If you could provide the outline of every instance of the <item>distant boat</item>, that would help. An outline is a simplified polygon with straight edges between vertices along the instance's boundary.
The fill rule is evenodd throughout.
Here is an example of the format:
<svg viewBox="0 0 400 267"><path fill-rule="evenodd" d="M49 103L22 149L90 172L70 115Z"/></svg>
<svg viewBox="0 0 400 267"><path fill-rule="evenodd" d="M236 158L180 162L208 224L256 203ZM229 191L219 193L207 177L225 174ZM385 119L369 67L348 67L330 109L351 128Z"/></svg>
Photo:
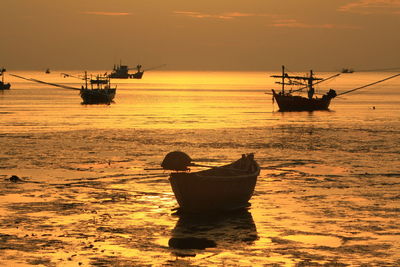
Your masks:
<svg viewBox="0 0 400 267"><path fill-rule="evenodd" d="M354 73L354 70L349 68L343 68L341 72L342 73Z"/></svg>
<svg viewBox="0 0 400 267"><path fill-rule="evenodd" d="M4 72L6 72L6 69L4 68L3 67L0 71L0 75L2 76L2 80L0 82L0 90L9 90L11 88L11 84L9 83L5 83L4 80L4 76L5 76Z"/></svg>
<svg viewBox="0 0 400 267"><path fill-rule="evenodd" d="M130 75L129 70L131 70L127 65L123 65L119 64L120 65L114 65L114 67L112 73L108 76L111 78L126 79L130 78L137 79L141 79L143 75L144 71L141 71L142 65L137 65L136 68L137 69L136 73L131 74Z"/></svg>
<svg viewBox="0 0 400 267"><path fill-rule="evenodd" d="M324 110L328 110L331 101L337 95L335 90L331 89L324 95L320 98L315 96L314 81L319 81L318 83L334 77L338 76L339 74L334 75L326 79L323 79L314 77L312 69L309 76L292 76L288 75L285 71L285 67L282 65L282 75L273 75L270 77L283 79L282 81L277 83L282 85L281 92L277 93L273 88L272 90L273 98L277 103L279 107L279 111L305 111ZM303 86L300 89L294 90L285 91L285 85L292 85ZM303 89L307 89L308 98L300 95L293 95L294 91L295 92L301 91Z"/></svg>
<svg viewBox="0 0 400 267"><path fill-rule="evenodd" d="M218 167L214 167L203 171L193 172L184 171L171 173L169 180L173 191L180 207L180 211L192 213L212 212L221 211L230 211L250 206L249 201L253 193L260 170L259 166L255 160L253 154L243 155L242 158L230 164ZM167 155L163 162L162 166L167 169L166 166ZM172 152L169 154L176 153L183 153L181 152Z"/></svg>
<svg viewBox="0 0 400 267"><path fill-rule="evenodd" d="M50 69L48 67L45 72L46 74L50 74Z"/></svg>
<svg viewBox="0 0 400 267"><path fill-rule="evenodd" d="M27 78L13 74L9 74L18 78L30 81L44 84L62 88L67 89L76 90L80 91L80 95L83 101L82 104L111 104L116 94L116 87L111 87L110 81L109 77L102 76L98 75L95 79L91 78L88 78L87 72L85 72L84 77L78 77L68 74L64 73L60 74L66 77L72 77L84 80L85 84L78 88L61 84L51 83L31 78Z"/></svg>
<svg viewBox="0 0 400 267"><path fill-rule="evenodd" d="M90 79L90 89L87 82L88 79L85 71L85 88L83 85L80 91L80 95L83 100L83 104L110 104L113 100L116 94L116 87L112 88L110 82L110 77L98 76L97 75L96 79Z"/></svg>

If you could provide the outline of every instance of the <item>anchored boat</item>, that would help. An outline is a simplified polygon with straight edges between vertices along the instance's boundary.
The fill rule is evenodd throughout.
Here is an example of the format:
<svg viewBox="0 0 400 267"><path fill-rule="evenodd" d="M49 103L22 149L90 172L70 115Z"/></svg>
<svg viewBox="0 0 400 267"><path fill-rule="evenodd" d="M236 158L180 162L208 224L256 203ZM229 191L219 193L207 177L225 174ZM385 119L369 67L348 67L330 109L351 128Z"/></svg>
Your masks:
<svg viewBox="0 0 400 267"><path fill-rule="evenodd" d="M13 74L9 74L18 78L30 81L44 84L71 90L76 90L80 91L80 95L83 101L82 104L108 104L112 103L114 98L116 94L116 86L111 88L110 78L105 76L101 76L99 75L95 78L88 78L86 70L83 77L78 77L68 74L64 73L60 74L66 77L72 77L84 80L86 82L80 88L59 84L47 82L31 78L27 78Z"/></svg>
<svg viewBox="0 0 400 267"><path fill-rule="evenodd" d="M328 79L338 76L339 74L330 77L325 79L315 77L313 72L311 69L309 76L294 76L288 75L285 71L285 66L282 66L282 75L272 75L273 78L279 78L283 80L275 83L283 85L282 86L281 92L277 93L273 88L272 90L273 98L277 103L279 107L279 111L305 111L324 110L328 110L331 100L337 96L336 91L331 88L326 94L321 97L315 97L314 81L318 81L317 84ZM298 86L302 86L300 89L294 90L285 91L285 85ZM307 89L307 97L299 95L293 95L294 92L298 92L304 89Z"/></svg>
<svg viewBox="0 0 400 267"><path fill-rule="evenodd" d="M4 80L4 72L6 72L6 69L5 68L1 68L0 73L1 77L2 75L2 80L0 82L0 90L6 90L10 89L11 85L10 83L5 83Z"/></svg>
<svg viewBox="0 0 400 267"><path fill-rule="evenodd" d="M85 87L81 86L80 95L83 100L83 104L110 104L113 100L115 96L116 92L116 87L111 87L110 78L102 76L98 76L94 79L90 79L90 89L87 82L88 78L87 79L87 74L85 71Z"/></svg>
<svg viewBox="0 0 400 267"><path fill-rule="evenodd" d="M186 166L200 166L202 165L190 164L190 160L183 159L184 164L182 166L177 166L176 162L180 160L174 160L178 154L184 152L172 152L163 160L162 167L165 169L175 169L177 171L170 174L169 180L181 211L193 213L205 212L230 211L250 206L249 201L252 196L260 171L260 167L254 159L254 154L242 155L241 159L220 167L212 167L208 169L196 172L191 172Z"/></svg>
<svg viewBox="0 0 400 267"><path fill-rule="evenodd" d="M142 65L138 65L136 66L137 72L132 74L129 73L130 68L126 65L118 64L120 65L114 65L114 66L112 73L108 76L111 78L126 79L130 78L137 79L141 79L143 75L144 71L141 71Z"/></svg>

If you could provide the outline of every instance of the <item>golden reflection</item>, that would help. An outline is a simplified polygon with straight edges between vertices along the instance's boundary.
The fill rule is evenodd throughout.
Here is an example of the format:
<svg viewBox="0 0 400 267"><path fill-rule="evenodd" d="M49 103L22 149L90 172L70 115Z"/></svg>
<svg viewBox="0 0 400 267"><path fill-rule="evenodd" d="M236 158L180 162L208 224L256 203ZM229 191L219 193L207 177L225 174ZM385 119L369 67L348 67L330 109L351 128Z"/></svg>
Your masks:
<svg viewBox="0 0 400 267"><path fill-rule="evenodd" d="M322 235L308 235L300 234L298 235L289 235L284 237L284 239L303 243L304 244L313 246L314 245L323 246L334 247L338 247L342 245L342 241L340 238L332 236Z"/></svg>
<svg viewBox="0 0 400 267"><path fill-rule="evenodd" d="M214 214L199 215L183 214L178 215L179 219L175 227L172 231L168 244L173 250L174 254L180 255L182 249L203 249L215 247L223 247L223 248L241 245L249 245L258 239L257 229L252 216L248 210L243 209L232 213Z"/></svg>

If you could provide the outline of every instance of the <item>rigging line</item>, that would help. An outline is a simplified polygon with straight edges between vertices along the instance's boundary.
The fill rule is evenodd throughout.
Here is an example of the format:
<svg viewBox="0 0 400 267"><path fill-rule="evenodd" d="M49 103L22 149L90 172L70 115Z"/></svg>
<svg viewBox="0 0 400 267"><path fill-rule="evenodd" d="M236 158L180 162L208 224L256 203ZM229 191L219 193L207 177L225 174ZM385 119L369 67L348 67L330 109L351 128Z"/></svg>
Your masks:
<svg viewBox="0 0 400 267"><path fill-rule="evenodd" d="M325 81L336 77L340 75L340 73L339 73L337 74L336 74L325 79L319 81L313 84L314 85L321 83ZM294 92L300 91L307 88L307 86L294 90L291 91Z"/></svg>
<svg viewBox="0 0 400 267"><path fill-rule="evenodd" d="M9 75L22 79L35 82L53 86L62 88L67 89L77 90L81 90L81 89L74 87L52 83L50 83L35 79L31 78L26 78L18 75L12 74Z"/></svg>
<svg viewBox="0 0 400 267"><path fill-rule="evenodd" d="M144 71L147 71L152 70L166 66L168 64L163 64L161 65L160 65L146 69L142 70Z"/></svg>
<svg viewBox="0 0 400 267"><path fill-rule="evenodd" d="M65 78L68 77L76 78L81 80L85 80L85 78L83 77L81 77L65 73L61 73L59 74Z"/></svg>
<svg viewBox="0 0 400 267"><path fill-rule="evenodd" d="M389 77L372 83L356 88L350 90L337 94L337 96L349 93L357 90L362 89L369 86L377 84L384 81L389 80L398 76L400 76L400 73Z"/></svg>
<svg viewBox="0 0 400 267"><path fill-rule="evenodd" d="M313 84L315 85L321 83L325 81L336 77L342 74L340 73L338 73L325 79L319 81ZM309 87L306 86L301 88L294 90L289 91L292 92L290 93L300 91ZM272 95L274 94L267 92L265 92L265 93L265 94Z"/></svg>

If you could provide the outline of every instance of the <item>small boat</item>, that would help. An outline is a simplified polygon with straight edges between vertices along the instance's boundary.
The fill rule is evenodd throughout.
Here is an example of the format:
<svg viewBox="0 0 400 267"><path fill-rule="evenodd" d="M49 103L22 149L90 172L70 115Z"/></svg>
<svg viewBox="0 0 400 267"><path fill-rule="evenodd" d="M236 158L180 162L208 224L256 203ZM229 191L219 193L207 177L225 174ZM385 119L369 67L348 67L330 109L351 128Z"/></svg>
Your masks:
<svg viewBox="0 0 400 267"><path fill-rule="evenodd" d="M2 76L2 80L0 82L0 90L9 90L11 88L11 84L9 83L5 83L4 80L4 72L6 72L6 69L4 68L3 67L0 71L0 75Z"/></svg>
<svg viewBox="0 0 400 267"><path fill-rule="evenodd" d="M349 68L343 68L341 72L342 73L348 74L349 73L354 73L354 70Z"/></svg>
<svg viewBox="0 0 400 267"><path fill-rule="evenodd" d="M28 78L13 74L9 74L18 78L38 83L49 85L66 89L75 90L80 91L80 95L83 101L82 104L108 104L112 103L114 98L116 94L116 87L111 87L110 81L110 77L102 76L98 75L95 79L91 78L88 78L87 72L85 71L84 77L78 77L68 74L64 73L60 74L66 77L72 77L84 80L85 84L78 88L61 84L52 83L39 80L31 78Z"/></svg>
<svg viewBox="0 0 400 267"><path fill-rule="evenodd" d="M49 68L47 68L45 72L46 74L50 74L51 73Z"/></svg>
<svg viewBox="0 0 400 267"><path fill-rule="evenodd" d="M144 71L141 71L142 65L137 65L136 70L137 68L137 72L132 74L129 73L130 68L126 65L118 64L120 65L114 65L114 67L112 73L108 76L111 78L126 79L130 78L137 79L141 79L143 75Z"/></svg>
<svg viewBox="0 0 400 267"><path fill-rule="evenodd" d="M90 79L90 89L88 86L88 82L87 74L85 71L85 86L81 86L80 95L83 100L83 104L110 104L113 100L115 96L116 92L116 87L112 88L110 82L110 77L98 76L94 79Z"/></svg>
<svg viewBox="0 0 400 267"><path fill-rule="evenodd" d="M328 110L331 100L337 96L336 91L331 89L325 94L321 97L315 97L314 81L319 81L318 83L329 79L337 76L340 74L337 74L325 79L319 78L314 77L312 69L309 76L292 76L288 75L285 71L285 67L282 65L282 75L273 75L270 77L276 78L280 78L283 80L280 82L275 82L282 85L281 92L277 93L273 88L272 90L273 98L277 103L279 107L279 111L307 111L324 110ZM295 90L285 91L285 85L298 85L303 86L299 89ZM293 92L297 92L302 90L307 89L308 98L300 95L293 95Z"/></svg>
<svg viewBox="0 0 400 267"><path fill-rule="evenodd" d="M200 165L191 164L187 160L182 168L177 167L172 160L172 165L167 157L173 153L184 153L178 151L169 153L164 160L162 166L165 169L174 169L178 171L172 172L169 179L174 194L182 212L196 213L207 212L230 211L244 208L250 206L249 201L252 196L260 171L260 167L254 159L254 154L242 155L242 158L230 164L218 167L213 167L209 169L196 172L189 172L187 166L202 166ZM186 167L186 171L182 170ZM172 168L167 167L172 166Z"/></svg>

